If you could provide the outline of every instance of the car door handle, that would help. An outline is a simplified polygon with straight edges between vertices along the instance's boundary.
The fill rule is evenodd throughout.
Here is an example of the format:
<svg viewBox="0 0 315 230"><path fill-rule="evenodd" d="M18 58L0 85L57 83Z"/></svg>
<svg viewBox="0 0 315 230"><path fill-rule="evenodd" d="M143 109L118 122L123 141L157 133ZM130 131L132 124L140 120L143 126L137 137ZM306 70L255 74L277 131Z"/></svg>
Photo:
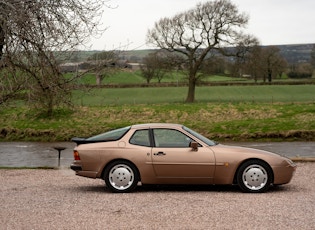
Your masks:
<svg viewBox="0 0 315 230"><path fill-rule="evenodd" d="M159 151L161 152L154 153L154 155L166 155L166 153Z"/></svg>

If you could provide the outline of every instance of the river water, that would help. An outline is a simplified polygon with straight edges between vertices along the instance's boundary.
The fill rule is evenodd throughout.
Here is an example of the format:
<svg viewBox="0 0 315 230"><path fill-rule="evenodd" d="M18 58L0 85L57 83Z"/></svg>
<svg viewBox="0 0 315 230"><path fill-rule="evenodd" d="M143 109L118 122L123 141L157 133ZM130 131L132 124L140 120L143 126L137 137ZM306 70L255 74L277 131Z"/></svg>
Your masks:
<svg viewBox="0 0 315 230"><path fill-rule="evenodd" d="M0 142L0 166L5 167L56 167L59 165L58 152L54 147L65 147L65 150L61 151L60 166L63 167L69 167L69 166L73 160L73 148L75 147L75 143L69 142L52 142L48 143L38 142ZM265 150L280 154L289 157L315 157L315 142L230 142L228 143L221 143L223 144L241 146Z"/></svg>
<svg viewBox="0 0 315 230"><path fill-rule="evenodd" d="M56 147L65 147L65 150L61 151L60 166L69 166L73 160L73 149L76 144L71 142L9 142L0 142L0 166L11 167L57 167L59 162L58 155L58 151L53 148Z"/></svg>

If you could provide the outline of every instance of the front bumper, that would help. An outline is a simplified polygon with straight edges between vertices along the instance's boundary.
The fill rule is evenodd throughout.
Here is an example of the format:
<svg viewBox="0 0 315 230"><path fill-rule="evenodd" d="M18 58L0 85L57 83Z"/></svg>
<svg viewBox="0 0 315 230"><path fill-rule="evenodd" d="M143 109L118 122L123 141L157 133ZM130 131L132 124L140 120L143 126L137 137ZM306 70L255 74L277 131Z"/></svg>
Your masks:
<svg viewBox="0 0 315 230"><path fill-rule="evenodd" d="M273 167L274 175L274 184L277 185L286 184L290 182L296 170L297 166L297 165L290 160L286 159L283 164L282 166L277 167Z"/></svg>

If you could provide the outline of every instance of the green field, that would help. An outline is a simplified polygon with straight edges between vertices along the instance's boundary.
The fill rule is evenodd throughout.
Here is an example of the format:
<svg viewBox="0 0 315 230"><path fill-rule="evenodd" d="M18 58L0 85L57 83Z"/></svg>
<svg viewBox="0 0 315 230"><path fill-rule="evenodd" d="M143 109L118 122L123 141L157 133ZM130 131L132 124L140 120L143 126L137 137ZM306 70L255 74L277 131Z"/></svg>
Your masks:
<svg viewBox="0 0 315 230"><path fill-rule="evenodd" d="M196 102L215 103L288 103L302 102L315 103L315 85L266 85L262 86L227 86L205 87L196 87ZM187 87L152 87L150 88L111 88L95 89L84 91L74 91L73 97L75 105L88 106L122 105L147 104L174 103L184 103L187 93Z"/></svg>

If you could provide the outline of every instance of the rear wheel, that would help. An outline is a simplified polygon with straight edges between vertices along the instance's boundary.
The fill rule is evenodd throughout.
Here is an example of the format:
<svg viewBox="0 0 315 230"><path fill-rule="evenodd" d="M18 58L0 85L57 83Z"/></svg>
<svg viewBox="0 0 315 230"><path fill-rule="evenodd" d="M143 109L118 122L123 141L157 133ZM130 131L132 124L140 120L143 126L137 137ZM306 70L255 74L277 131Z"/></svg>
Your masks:
<svg viewBox="0 0 315 230"><path fill-rule="evenodd" d="M245 192L258 193L267 191L272 181L272 172L269 166L269 165L264 162L257 160L250 160L252 161L248 161L241 165L238 171L237 176L237 182L240 188Z"/></svg>
<svg viewBox="0 0 315 230"><path fill-rule="evenodd" d="M128 192L129 192L135 189L137 185L139 176L138 177L138 172L135 166L129 162L127 161L115 161L108 165L105 170L104 177L105 182L108 188L113 192L121 193Z"/></svg>

